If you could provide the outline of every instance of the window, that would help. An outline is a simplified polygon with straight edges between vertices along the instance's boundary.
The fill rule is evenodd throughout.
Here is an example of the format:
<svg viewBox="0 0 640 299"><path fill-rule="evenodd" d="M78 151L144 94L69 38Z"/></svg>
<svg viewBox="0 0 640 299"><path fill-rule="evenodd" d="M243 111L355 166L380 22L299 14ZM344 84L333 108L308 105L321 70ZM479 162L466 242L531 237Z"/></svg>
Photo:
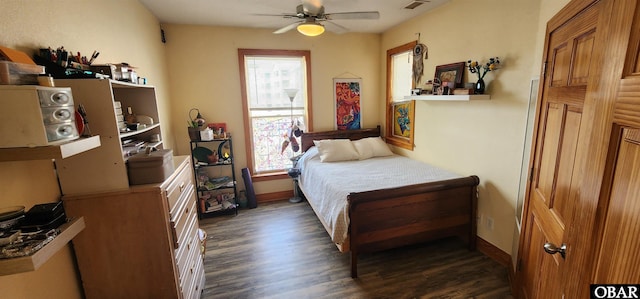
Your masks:
<svg viewBox="0 0 640 299"><path fill-rule="evenodd" d="M392 62L392 87L391 92L393 101L400 101L404 100L404 96L407 96L412 88L412 64L413 58L412 51L398 53L391 56Z"/></svg>
<svg viewBox="0 0 640 299"><path fill-rule="evenodd" d="M279 50L239 49L240 74L243 102L248 165L254 177L258 178L262 176L287 175L283 172L292 166L291 158L299 153L300 138L290 132L293 125L305 131L311 130L310 111L311 104L310 89L310 51ZM297 93L292 102L285 89L296 89ZM290 139L291 135L295 140Z"/></svg>
<svg viewBox="0 0 640 299"><path fill-rule="evenodd" d="M390 144L406 149L413 150L413 136L409 139L399 138L393 135L392 132L394 126L393 119L393 102L403 101L405 96L409 95L411 90L414 86L412 76L413 54L413 49L417 43L413 42L391 49L387 51L387 87L386 133L385 140Z"/></svg>

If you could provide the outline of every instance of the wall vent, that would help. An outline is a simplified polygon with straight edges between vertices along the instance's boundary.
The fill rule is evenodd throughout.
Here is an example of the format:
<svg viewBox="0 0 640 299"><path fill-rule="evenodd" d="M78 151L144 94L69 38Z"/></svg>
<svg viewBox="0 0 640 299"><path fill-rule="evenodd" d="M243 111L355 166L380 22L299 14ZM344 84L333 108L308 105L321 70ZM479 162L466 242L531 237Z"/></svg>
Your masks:
<svg viewBox="0 0 640 299"><path fill-rule="evenodd" d="M413 0L404 7L406 9L414 9L419 6L423 4L431 2L428 0Z"/></svg>

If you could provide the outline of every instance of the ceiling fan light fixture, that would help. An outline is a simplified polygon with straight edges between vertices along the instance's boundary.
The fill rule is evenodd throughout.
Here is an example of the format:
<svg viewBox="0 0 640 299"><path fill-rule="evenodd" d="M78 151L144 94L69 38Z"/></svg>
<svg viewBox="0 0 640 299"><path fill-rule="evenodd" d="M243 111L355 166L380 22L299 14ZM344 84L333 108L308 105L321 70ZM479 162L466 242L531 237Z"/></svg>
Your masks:
<svg viewBox="0 0 640 299"><path fill-rule="evenodd" d="M314 21L306 21L297 26L297 30L302 34L307 36L311 36L311 37L320 35L324 33L325 29L323 25Z"/></svg>

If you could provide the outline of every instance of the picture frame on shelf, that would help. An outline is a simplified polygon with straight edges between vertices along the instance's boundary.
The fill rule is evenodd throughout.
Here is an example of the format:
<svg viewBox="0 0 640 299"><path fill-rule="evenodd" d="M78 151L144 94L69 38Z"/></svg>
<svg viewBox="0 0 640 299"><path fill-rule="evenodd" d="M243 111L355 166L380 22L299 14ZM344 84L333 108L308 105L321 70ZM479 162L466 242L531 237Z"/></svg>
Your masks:
<svg viewBox="0 0 640 299"><path fill-rule="evenodd" d="M209 128L213 130L214 138L226 138L227 134L227 127L226 123L208 123L207 125Z"/></svg>
<svg viewBox="0 0 640 299"><path fill-rule="evenodd" d="M454 82L456 87L462 87L463 83L462 84L463 75L465 68L465 62L458 62L454 63L436 66L434 77L442 82Z"/></svg>

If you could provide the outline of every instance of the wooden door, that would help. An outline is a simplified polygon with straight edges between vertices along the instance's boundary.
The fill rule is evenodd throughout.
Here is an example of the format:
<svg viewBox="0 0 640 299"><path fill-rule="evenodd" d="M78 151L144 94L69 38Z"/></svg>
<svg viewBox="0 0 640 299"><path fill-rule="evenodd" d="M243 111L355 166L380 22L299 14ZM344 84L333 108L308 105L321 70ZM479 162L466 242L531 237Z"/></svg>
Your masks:
<svg viewBox="0 0 640 299"><path fill-rule="evenodd" d="M622 74L615 83L614 100L605 107L613 113L602 121L603 127L611 130L603 179L603 185L597 207L601 216L596 219L596 229L602 232L596 240L597 245L593 254L594 258L593 276L589 283L623 284L640 284L640 136L640 5L638 0L624 0L612 9L614 26L620 28L623 42L617 43L619 51L626 50L626 56L620 57L619 65L624 62ZM627 33L630 37L626 38Z"/></svg>
<svg viewBox="0 0 640 299"><path fill-rule="evenodd" d="M545 54L548 70L541 87L543 92L539 100L540 108L536 121L533 179L530 183L519 249L518 291L523 298L589 298L589 285L594 283L617 284L640 284L640 278L640 208L640 89L640 6L638 0L573 0L549 22ZM545 243L566 244L566 259L558 254L550 255L541 248Z"/></svg>
<svg viewBox="0 0 640 299"><path fill-rule="evenodd" d="M614 153L617 157L615 161L611 187L605 199L608 205L602 238L597 259L594 279L591 283L622 284L640 284L640 238L640 222L637 218L640 214L640 158L640 129L634 128L621 128L621 133L617 149Z"/></svg>
<svg viewBox="0 0 640 299"><path fill-rule="evenodd" d="M566 235L573 223L575 206L581 179L577 170L576 157L582 123L582 115L590 73L598 70L598 66L593 64L596 34L600 5L595 4L580 12L567 22L549 30L546 45L546 71L543 75L538 115L536 121L535 145L524 226L520 246L521 250L519 266L520 292L524 298L563 298L563 272L565 257ZM545 246L547 251L559 254L545 253Z"/></svg>

